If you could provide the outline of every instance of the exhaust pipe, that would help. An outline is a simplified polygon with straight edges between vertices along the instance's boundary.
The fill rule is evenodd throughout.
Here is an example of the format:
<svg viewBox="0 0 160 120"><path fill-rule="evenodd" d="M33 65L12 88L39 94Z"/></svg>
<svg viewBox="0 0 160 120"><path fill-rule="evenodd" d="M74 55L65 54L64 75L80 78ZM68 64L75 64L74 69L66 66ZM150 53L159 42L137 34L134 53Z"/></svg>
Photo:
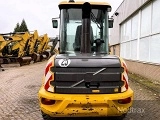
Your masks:
<svg viewBox="0 0 160 120"><path fill-rule="evenodd" d="M82 7L82 32L81 43L81 47L80 51L83 53L90 53L91 51L90 35L91 23L90 19L91 7L90 3L86 2L85 2Z"/></svg>

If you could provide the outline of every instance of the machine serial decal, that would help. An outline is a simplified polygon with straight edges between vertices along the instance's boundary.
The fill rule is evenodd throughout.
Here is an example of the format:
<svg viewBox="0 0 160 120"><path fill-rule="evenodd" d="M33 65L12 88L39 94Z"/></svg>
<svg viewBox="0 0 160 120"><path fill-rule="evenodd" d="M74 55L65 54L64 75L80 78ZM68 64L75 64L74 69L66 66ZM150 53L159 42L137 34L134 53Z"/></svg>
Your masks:
<svg viewBox="0 0 160 120"><path fill-rule="evenodd" d="M69 59L60 59L58 62L59 66L62 67L68 67L71 62L71 60Z"/></svg>

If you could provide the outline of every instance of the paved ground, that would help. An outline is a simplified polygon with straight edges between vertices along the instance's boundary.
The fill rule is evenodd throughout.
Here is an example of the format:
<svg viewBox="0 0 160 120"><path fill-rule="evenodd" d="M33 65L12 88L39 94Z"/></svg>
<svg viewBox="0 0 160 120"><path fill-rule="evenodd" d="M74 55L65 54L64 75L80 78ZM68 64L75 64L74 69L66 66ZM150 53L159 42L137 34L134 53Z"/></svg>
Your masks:
<svg viewBox="0 0 160 120"><path fill-rule="evenodd" d="M41 83L41 77L42 77L46 62L42 62L42 63L31 64L28 66L16 67L16 65L10 65L13 67L9 68L10 67L6 66L5 71L0 72L0 120L42 120L41 115L39 109L37 97L37 93L40 87Z"/></svg>
<svg viewBox="0 0 160 120"><path fill-rule="evenodd" d="M31 64L28 66L17 67L16 65L11 65L11 69L9 66L6 66L5 71L0 71L0 120L42 120L41 114L39 109L37 97L37 93L40 87L41 83L41 78L43 74L46 62L47 61L39 63L33 64ZM160 119L160 95L151 91L140 85L140 84L133 81L130 81L130 85L133 90L134 90L135 94L135 99L133 107L130 109L128 114L124 120L156 120ZM93 118L91 119L97 120L97 118Z"/></svg>

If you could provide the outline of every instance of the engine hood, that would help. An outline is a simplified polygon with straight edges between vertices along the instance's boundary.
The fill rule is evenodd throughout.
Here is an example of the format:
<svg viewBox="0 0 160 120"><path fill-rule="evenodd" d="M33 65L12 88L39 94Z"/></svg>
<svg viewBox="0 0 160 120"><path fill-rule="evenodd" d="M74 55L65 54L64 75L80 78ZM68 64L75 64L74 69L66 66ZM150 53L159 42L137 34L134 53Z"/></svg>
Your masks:
<svg viewBox="0 0 160 120"><path fill-rule="evenodd" d="M104 67L102 68L107 67L121 67L120 61L118 57L116 56L109 55L105 54L59 54L61 55L57 55L55 61L55 67Z"/></svg>
<svg viewBox="0 0 160 120"><path fill-rule="evenodd" d="M55 73L54 74L54 80L50 82L50 85L54 86L55 90L56 93L71 94L69 93L78 94L89 94L96 93L93 91L99 91L99 93L111 94L114 93L120 93L121 91L121 87L124 86L124 81L122 81L121 76L124 70L121 65L121 63L119 57L105 54L60 54L55 57L54 65L55 66L51 68L51 72Z"/></svg>

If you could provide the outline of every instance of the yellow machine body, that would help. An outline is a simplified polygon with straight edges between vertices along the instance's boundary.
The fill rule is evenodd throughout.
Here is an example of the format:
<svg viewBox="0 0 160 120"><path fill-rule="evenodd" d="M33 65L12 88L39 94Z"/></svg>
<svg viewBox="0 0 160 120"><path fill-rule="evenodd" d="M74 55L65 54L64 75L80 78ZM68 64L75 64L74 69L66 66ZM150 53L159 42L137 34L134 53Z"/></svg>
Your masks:
<svg viewBox="0 0 160 120"><path fill-rule="evenodd" d="M83 49L89 47L86 45L91 43L85 41L89 40L90 34L89 26L91 19L82 13L82 17L79 17L79 22L82 18L82 28L81 32L83 32L81 36L81 43L85 42L86 44L82 44L87 47L81 47L81 51L79 53L74 51L66 51L61 48L66 45L68 41L62 41L67 38L64 34L65 28L60 30L61 34L61 38L60 40L61 44L60 48L60 53L56 51L58 54L52 56L48 61L45 69L45 73L42 79L42 85L38 93L39 103L43 118L44 118L45 120L46 116L53 117L96 117L119 116L126 114L129 109L132 105L133 101L133 93L132 89L128 85L128 72L127 67L123 59L117 56L113 56L109 55L109 52L103 53L99 53L97 48L97 54L90 52L84 52ZM85 5L92 6L99 10L97 13L101 13L106 12L107 15L111 8L111 6L106 2L91 2L87 3L83 1L71 1L62 1L59 5L60 10L64 10L63 12L70 7L81 9L85 8ZM108 37L108 23L104 21L104 27L106 23L105 31L100 31L106 35L103 37ZM66 20L69 15L64 20L64 24L68 24L71 23ZM92 72L85 72L86 68L92 71ZM41 45L38 50L40 53L42 49ZM121 71L115 72L117 68L120 68ZM106 38L106 45L108 46L108 38ZM92 21L96 21L94 14ZM105 10L101 12L101 7L105 9ZM97 22L101 22L104 20L97 20ZM73 15L71 15L72 20L74 20ZM108 20L108 16L103 19ZM93 72L91 69L97 69ZM108 71L104 72L105 69L108 69ZM58 73L55 69L59 69ZM63 21L61 21L62 26L63 25ZM89 27L86 28L87 24ZM107 50L108 47L104 48ZM103 87L103 82L105 84ZM112 86L114 88L111 90ZM118 83L122 83L121 85Z"/></svg>
<svg viewBox="0 0 160 120"><path fill-rule="evenodd" d="M100 90L93 90L92 92L96 94L61 94L55 93L54 88L54 87L50 85L50 91L45 91L44 87L46 83L46 79L49 79L48 74L42 78L42 85L38 93L40 108L42 112L52 117L94 117L92 116L99 117L117 116L121 116L127 113L127 112L132 105L133 103L133 91L130 87L125 91L121 93L107 94L99 94ZM55 75L54 77L54 73L49 70L50 69L55 66L54 65L54 60L56 56L56 54L49 59L46 68L52 77L49 81L54 81ZM124 68L124 72L121 74L126 76L127 71L128 72L126 67L122 58L118 58L121 62L121 64ZM43 101L54 102L49 105ZM48 69L47 67L48 65L49 67ZM122 76L122 80L124 79ZM124 101L124 103L122 102L120 101ZM117 91L117 89L114 90ZM126 101L129 100L129 102Z"/></svg>
<svg viewBox="0 0 160 120"><path fill-rule="evenodd" d="M85 95L79 94L75 94L77 95L71 94L60 94L52 93L48 92L42 87L39 92L39 97L41 110L45 113L53 117L91 117L95 116L99 117L108 116L120 116L126 113L128 113L127 112L132 104L132 102L131 102L128 104L120 104L119 105L118 100L123 99L130 97L133 101L133 91L129 88L126 92L117 94L83 94ZM55 100L55 104L51 105L48 105L42 104L41 99L45 98L49 100Z"/></svg>

